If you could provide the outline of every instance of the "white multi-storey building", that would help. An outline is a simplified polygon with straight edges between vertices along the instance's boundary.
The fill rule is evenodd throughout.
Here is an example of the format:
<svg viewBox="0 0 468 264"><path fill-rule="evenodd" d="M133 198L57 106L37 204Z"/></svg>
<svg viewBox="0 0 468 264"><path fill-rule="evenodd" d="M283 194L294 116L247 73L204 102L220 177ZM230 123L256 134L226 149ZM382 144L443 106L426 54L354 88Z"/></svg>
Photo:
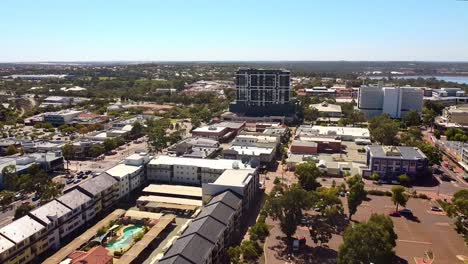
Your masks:
<svg viewBox="0 0 468 264"><path fill-rule="evenodd" d="M160 182L195 185L200 185L203 183L210 183L216 181L223 172L228 169L251 169L250 165L244 164L239 160L221 159L214 160L178 157L173 157L164 155L160 155L150 161L147 167L147 175L149 180Z"/></svg>
<svg viewBox="0 0 468 264"><path fill-rule="evenodd" d="M138 187L144 182L145 178L145 167L148 162L150 157L145 153L141 153L139 154L134 154L130 156L123 160L123 162L113 167L106 171L107 174L115 178L119 183L119 199L129 195L131 191L135 190Z"/></svg>
<svg viewBox="0 0 468 264"><path fill-rule="evenodd" d="M409 112L413 110L420 112L422 111L423 101L423 90L418 87L387 87L365 86L361 86L359 90L358 101L358 108L368 117L373 117L384 113L388 114L393 118L402 118Z"/></svg>

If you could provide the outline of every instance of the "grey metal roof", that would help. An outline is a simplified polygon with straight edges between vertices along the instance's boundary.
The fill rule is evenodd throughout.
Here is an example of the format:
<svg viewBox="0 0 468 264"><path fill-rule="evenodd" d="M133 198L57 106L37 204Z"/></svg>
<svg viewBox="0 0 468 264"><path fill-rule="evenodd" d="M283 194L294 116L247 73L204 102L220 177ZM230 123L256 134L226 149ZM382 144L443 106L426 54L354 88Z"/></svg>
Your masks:
<svg viewBox="0 0 468 264"><path fill-rule="evenodd" d="M293 146L297 146L312 147L316 147L319 145L315 142L311 141L297 140L293 140L292 144L290 145Z"/></svg>
<svg viewBox="0 0 468 264"><path fill-rule="evenodd" d="M47 224L51 223L50 217L55 217L60 218L71 212L71 210L67 207L55 200L53 200L49 202L34 210L30 212L30 215L32 215L36 217L44 223Z"/></svg>
<svg viewBox="0 0 468 264"><path fill-rule="evenodd" d="M106 173L103 173L98 176L87 181L79 185L79 189L80 188L88 192L93 195L99 194L100 193L108 189L112 186L118 182L111 176Z"/></svg>
<svg viewBox="0 0 468 264"><path fill-rule="evenodd" d="M242 201L239 197L232 192L228 190L213 197L207 205L211 205L220 202L236 210L241 207Z"/></svg>
<svg viewBox="0 0 468 264"><path fill-rule="evenodd" d="M72 209L73 210L85 204L91 200L91 197L83 193L77 189L67 193L56 199L57 200L66 206Z"/></svg>
<svg viewBox="0 0 468 264"><path fill-rule="evenodd" d="M159 263L165 263L161 261L171 258L175 256L180 256L194 263L204 263L209 256L214 246L214 244L197 234L190 235L178 238L172 246L166 253L160 261ZM171 263L185 263L183 262L168 262Z"/></svg>
<svg viewBox="0 0 468 264"><path fill-rule="evenodd" d="M157 263L162 264L194 264L194 262L191 262L181 256L177 255L163 260L161 260Z"/></svg>
<svg viewBox="0 0 468 264"><path fill-rule="evenodd" d="M207 239L213 243L217 243L217 242L225 230L226 226L214 218L209 216L199 219L195 219L184 232L181 237L193 234L197 234Z"/></svg>
<svg viewBox="0 0 468 264"><path fill-rule="evenodd" d="M400 156L387 156L384 151L383 146L368 146L371 155L374 157L382 158L395 159L414 160L423 159L427 158L419 149L414 147L400 146L397 147L400 153Z"/></svg>
<svg viewBox="0 0 468 264"><path fill-rule="evenodd" d="M223 223L227 225L235 214L235 210L228 206L222 203L217 203L205 206L199 215L196 219L199 219L210 216Z"/></svg>

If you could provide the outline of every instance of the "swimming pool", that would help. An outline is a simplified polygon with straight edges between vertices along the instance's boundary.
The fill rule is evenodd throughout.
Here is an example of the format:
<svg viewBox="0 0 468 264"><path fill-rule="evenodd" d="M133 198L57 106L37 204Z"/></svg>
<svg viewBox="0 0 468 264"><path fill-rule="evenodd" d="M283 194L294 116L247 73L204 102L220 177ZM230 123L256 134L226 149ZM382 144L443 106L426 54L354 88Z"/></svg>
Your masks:
<svg viewBox="0 0 468 264"><path fill-rule="evenodd" d="M129 245L133 242L133 237L134 237L138 234L142 233L144 229L142 226L133 225L133 226L126 227L123 231L123 235L118 239L110 243L106 246L109 249L113 251L119 251L126 248Z"/></svg>

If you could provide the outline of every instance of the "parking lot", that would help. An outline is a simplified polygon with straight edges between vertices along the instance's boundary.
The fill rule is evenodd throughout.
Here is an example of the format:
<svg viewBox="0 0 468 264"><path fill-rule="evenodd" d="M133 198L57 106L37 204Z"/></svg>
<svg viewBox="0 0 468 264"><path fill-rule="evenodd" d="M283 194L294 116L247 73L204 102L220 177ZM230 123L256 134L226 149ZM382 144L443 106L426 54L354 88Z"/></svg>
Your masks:
<svg viewBox="0 0 468 264"><path fill-rule="evenodd" d="M398 235L397 245L395 249L396 254L400 259L400 263L416 263L414 258L422 258L427 251L432 251L435 257L434 263L464 263L456 256L468 256L468 248L466 247L462 237L454 231L453 221L443 213L431 211L431 206L436 205L433 201L421 199L410 199L407 206L412 210L414 217L392 217L394 224L395 231ZM336 258L339 246L342 242L342 237L339 235L334 235L328 244L329 248L321 249L320 254L316 250L316 245L311 241L307 227L298 227L295 237L305 237L307 241L306 249L297 258L292 256L291 260L299 262L304 260L308 263L333 263ZM360 221L366 221L372 213L388 214L396 209L390 198L391 197L369 196L370 200L363 203L358 209L357 213L353 216L353 220ZM279 228L279 224L274 222L269 219L269 223L272 228L266 247L266 263L284 263L288 261L288 257L278 253L284 249L284 243L279 238L284 237ZM347 214L347 203L345 198L342 198L346 214Z"/></svg>

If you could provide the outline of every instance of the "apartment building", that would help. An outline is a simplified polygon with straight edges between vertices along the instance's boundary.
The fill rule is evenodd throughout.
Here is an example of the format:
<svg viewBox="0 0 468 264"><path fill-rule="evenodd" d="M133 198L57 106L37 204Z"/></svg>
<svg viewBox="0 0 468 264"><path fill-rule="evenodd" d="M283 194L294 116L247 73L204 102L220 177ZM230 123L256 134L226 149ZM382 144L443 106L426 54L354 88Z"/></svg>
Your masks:
<svg viewBox="0 0 468 264"><path fill-rule="evenodd" d="M226 191L214 197L204 208L199 215L192 221L188 227L165 254L159 262L160 264L179 263L198 263L202 264L219 263L228 263L227 249L239 241L240 227L241 225L240 220L242 216L241 211L241 199L229 191Z"/></svg>
<svg viewBox="0 0 468 264"><path fill-rule="evenodd" d="M115 179L119 182L119 199L123 198L128 196L132 191L141 186L142 183L145 182L145 167L148 162L150 158L148 154L144 153L140 153L131 155L126 158L119 164L104 172Z"/></svg>
<svg viewBox="0 0 468 264"><path fill-rule="evenodd" d="M46 227L48 235L48 243L51 248L56 249L60 247L61 243L61 239L65 238L69 234L74 230L84 223L84 221L81 217L77 217L73 218L72 210L59 202L55 200L53 200L47 203L28 213L29 216Z"/></svg>
<svg viewBox="0 0 468 264"><path fill-rule="evenodd" d="M72 219L77 218L77 225L80 226L86 222L91 220L95 217L96 213L93 206L93 202L91 197L83 193L76 189L69 192L56 199L60 203L72 210Z"/></svg>
<svg viewBox="0 0 468 264"><path fill-rule="evenodd" d="M47 229L44 225L27 215L20 218L0 229L0 263L9 264L21 264L30 262L48 249L53 242L49 243L49 239L47 233Z"/></svg>
<svg viewBox="0 0 468 264"><path fill-rule="evenodd" d="M268 70L262 69L240 68L236 73L236 101L230 105L230 112L247 116L291 116L295 114L296 107L295 100L291 95L290 76L290 72L285 70Z"/></svg>
<svg viewBox="0 0 468 264"><path fill-rule="evenodd" d="M395 179L402 174L406 174L413 178L423 175L428 168L428 160L424 153L417 148L413 147L393 146L368 146L366 168L362 172L363 177L368 177L374 172L379 174L384 179L391 180Z"/></svg>
<svg viewBox="0 0 468 264"><path fill-rule="evenodd" d="M179 157L174 157L163 155L159 155L151 160L148 164L147 169L147 174L148 180L158 182L179 184L196 185L200 186L203 183L214 182L226 169L250 169L250 165L244 164L238 160L220 159L214 160Z"/></svg>
<svg viewBox="0 0 468 264"><path fill-rule="evenodd" d="M109 175L105 173L103 173L98 176L90 179L79 185L75 188L92 198L93 209L96 214L102 211L110 208L118 200L119 194L119 182Z"/></svg>

